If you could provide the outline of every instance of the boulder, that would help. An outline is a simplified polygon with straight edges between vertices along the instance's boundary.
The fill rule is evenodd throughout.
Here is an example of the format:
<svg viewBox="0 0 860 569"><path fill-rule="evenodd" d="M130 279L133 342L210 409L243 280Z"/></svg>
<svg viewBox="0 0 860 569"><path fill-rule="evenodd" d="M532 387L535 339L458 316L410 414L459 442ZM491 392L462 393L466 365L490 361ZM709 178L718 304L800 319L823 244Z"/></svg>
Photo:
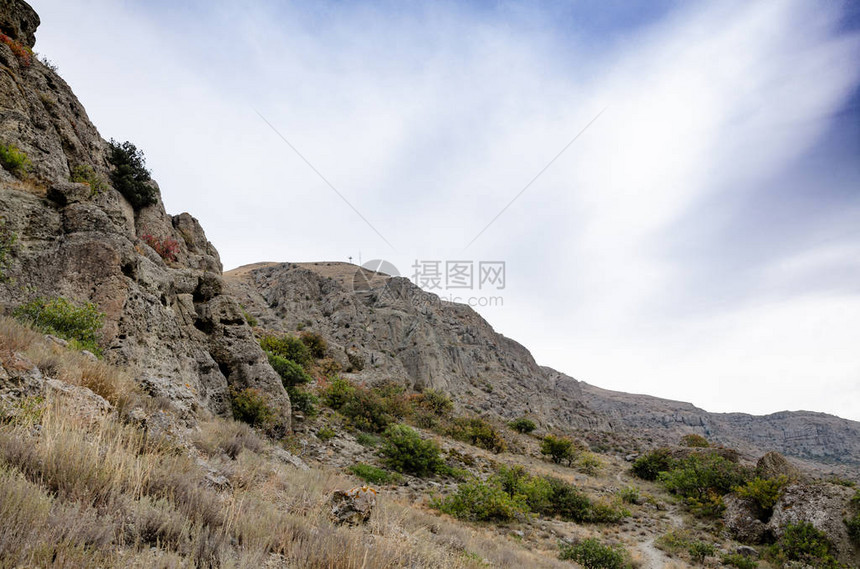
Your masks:
<svg viewBox="0 0 860 569"><path fill-rule="evenodd" d="M768 527L757 517L757 507L745 499L731 494L724 497L725 509L723 516L726 528L734 539L743 543L754 544L762 543Z"/></svg>
<svg viewBox="0 0 860 569"><path fill-rule="evenodd" d="M790 480L798 480L801 476L800 471L795 467L781 454L775 451L771 451L762 456L758 461L756 467L756 475L762 478L767 479L777 478L780 476L785 476Z"/></svg>
<svg viewBox="0 0 860 569"><path fill-rule="evenodd" d="M825 533L834 547L835 554L841 562L853 567L860 566L860 558L849 537L844 517L855 490L844 486L826 483L812 483L808 484L793 484L787 487L775 506L766 528L778 540L783 534L787 525L805 522L811 524L817 529Z"/></svg>
<svg viewBox="0 0 860 569"><path fill-rule="evenodd" d="M361 486L346 490L337 490L333 492L330 501L331 512L330 517L333 522L338 524L357 525L367 523L376 504L376 490L367 486Z"/></svg>

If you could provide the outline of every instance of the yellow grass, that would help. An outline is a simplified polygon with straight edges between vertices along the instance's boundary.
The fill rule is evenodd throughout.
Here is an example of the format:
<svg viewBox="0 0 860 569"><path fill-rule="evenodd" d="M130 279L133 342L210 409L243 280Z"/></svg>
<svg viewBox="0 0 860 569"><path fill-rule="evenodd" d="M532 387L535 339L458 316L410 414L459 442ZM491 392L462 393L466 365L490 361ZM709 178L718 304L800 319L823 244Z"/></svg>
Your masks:
<svg viewBox="0 0 860 569"><path fill-rule="evenodd" d="M354 486L354 480L322 470L301 471L268 458L269 444L247 427L224 419L210 419L178 441L150 437L137 423L124 421L125 411L136 405L151 412L158 407L142 393L124 371L56 346L37 333L7 319L0 319L0 358L6 366L25 357L49 376L90 389L115 405L115 412L82 418L74 404L59 395L21 400L14 404L26 410L0 422L0 569L18 567L98 567L127 569L137 567L280 567L322 569L530 567L571 567L548 554L535 553L486 529L468 527L444 517L398 502L382 493L370 524L356 528L337 527L328 520L328 497L332 490ZM210 469L230 482L218 489L206 479Z"/></svg>

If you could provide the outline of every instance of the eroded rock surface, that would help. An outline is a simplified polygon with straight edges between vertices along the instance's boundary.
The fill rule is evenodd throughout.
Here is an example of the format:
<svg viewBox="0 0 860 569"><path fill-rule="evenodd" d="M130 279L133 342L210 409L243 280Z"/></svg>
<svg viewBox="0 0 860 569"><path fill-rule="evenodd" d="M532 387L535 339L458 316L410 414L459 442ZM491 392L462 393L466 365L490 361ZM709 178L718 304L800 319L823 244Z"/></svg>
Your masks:
<svg viewBox="0 0 860 569"><path fill-rule="evenodd" d="M64 296L76 302L93 301L106 315L102 344L107 359L135 370L137 380L154 395L168 397L188 420L201 408L220 415L230 415L229 389L253 387L263 391L278 412L281 430L290 427L289 397L253 337L234 298L224 293L220 258L198 222L190 214L168 215L159 196L156 204L135 211L126 199L111 187L97 193L89 185L69 182L73 168L89 167L107 184L111 167L106 160L107 146L67 84L53 71L34 58L25 59L0 42L0 143L15 145L27 155L32 164L24 180L0 168L0 213L5 229L17 237L6 273L9 279L0 284L0 302L7 310L36 296L49 297ZM32 47L39 18L27 4L18 0L0 1L0 29L12 39ZM164 259L141 238L145 236L177 242L175 259Z"/></svg>

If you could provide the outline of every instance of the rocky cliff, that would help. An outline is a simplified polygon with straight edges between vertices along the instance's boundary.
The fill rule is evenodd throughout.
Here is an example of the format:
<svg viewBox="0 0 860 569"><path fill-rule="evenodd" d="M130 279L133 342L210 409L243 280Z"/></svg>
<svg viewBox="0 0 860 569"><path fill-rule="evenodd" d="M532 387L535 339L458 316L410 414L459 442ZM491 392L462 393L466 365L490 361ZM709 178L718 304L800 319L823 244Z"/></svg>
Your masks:
<svg viewBox="0 0 860 569"><path fill-rule="evenodd" d="M20 149L31 163L25 171L0 170L0 215L5 233L14 238L0 292L0 302L8 310L32 298L63 296L76 302L93 301L106 315L102 345L107 359L135 368L138 381L154 394L168 398L181 414L190 418L198 408L222 415L230 413L229 388L251 386L263 390L280 411L282 429L289 427L290 409L288 397L246 324L236 301L224 292L219 256L196 220L188 214L167 215L158 192L155 204L136 209L110 185L110 167L106 157L108 147L65 81L31 54L39 18L29 5L20 0L3 0L0 4L0 29L5 35L0 50L0 145ZM69 182L73 171L88 167L106 186ZM175 240L176 254L161 256L149 244Z"/></svg>
<svg viewBox="0 0 860 569"><path fill-rule="evenodd" d="M546 425L570 428L599 428L607 426L604 420L580 403L578 382L560 373L539 366L525 347L495 332L487 322L468 306L441 302L437 296L424 292L405 278L388 278L345 262L291 264L264 263L240 268L225 274L228 289L264 327L276 330L292 331L306 327L325 336L330 346L329 354L357 379L373 382L393 379L416 389L435 388L452 394L460 406L480 412L490 412L506 419L528 414Z"/></svg>
<svg viewBox="0 0 860 569"><path fill-rule="evenodd" d="M774 450L787 455L827 464L839 464L860 465L860 423L825 414L805 411L783 412L762 416L739 413L711 413L688 403L606 390L582 382L581 386L584 405L607 417L613 428L635 431L660 441L675 442L684 434L697 433L705 436L710 440L726 445L748 450L753 454L759 454L764 450Z"/></svg>
<svg viewBox="0 0 860 569"><path fill-rule="evenodd" d="M539 367L525 347L493 331L492 327L468 306L443 302L402 278L390 278L344 262L288 264L264 263L242 267L224 274L228 289L265 327L289 332L305 327L323 334L331 344L330 356L339 360L345 369L350 367L348 354L358 355L366 364L362 370L352 370L354 378L373 382L392 378L416 388L429 387L450 392L462 406L506 418L529 415L547 428L586 429L620 433L652 440L653 444L674 444L686 433L700 433L715 442L738 448L751 457L772 450L826 464L860 465L860 423L820 413L786 412L761 417L738 413L725 414L711 413L687 403L600 389L547 367Z"/></svg>

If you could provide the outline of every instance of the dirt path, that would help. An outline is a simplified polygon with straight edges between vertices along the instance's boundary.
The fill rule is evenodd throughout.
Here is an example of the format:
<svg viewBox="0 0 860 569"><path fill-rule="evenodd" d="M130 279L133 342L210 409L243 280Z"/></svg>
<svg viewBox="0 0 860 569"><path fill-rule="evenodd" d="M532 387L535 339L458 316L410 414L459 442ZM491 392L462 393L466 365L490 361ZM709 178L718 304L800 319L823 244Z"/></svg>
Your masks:
<svg viewBox="0 0 860 569"><path fill-rule="evenodd" d="M662 551L656 547L655 542L659 535L656 534L651 536L645 541L639 544L638 547L644 558L645 563L641 569L662 569L668 565L668 559ZM667 513L672 528L679 528L683 527L684 522L682 517L678 514L676 509L672 508Z"/></svg>

